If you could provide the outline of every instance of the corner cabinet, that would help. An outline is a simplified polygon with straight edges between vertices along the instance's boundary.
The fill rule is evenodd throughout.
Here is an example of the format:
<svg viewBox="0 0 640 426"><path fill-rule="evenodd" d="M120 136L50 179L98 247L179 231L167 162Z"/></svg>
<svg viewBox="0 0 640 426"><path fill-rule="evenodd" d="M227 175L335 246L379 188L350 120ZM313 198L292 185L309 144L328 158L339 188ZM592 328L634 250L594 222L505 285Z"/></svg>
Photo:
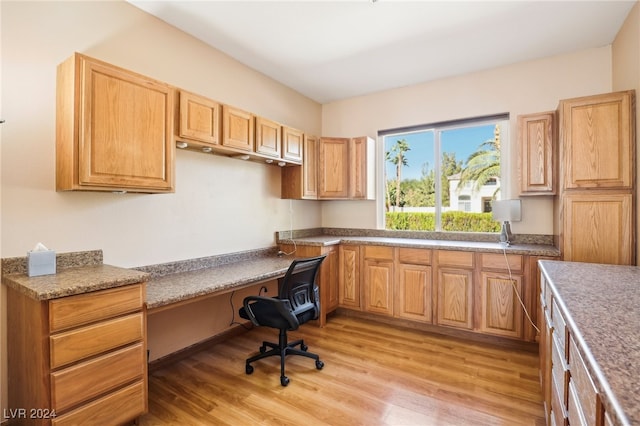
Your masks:
<svg viewBox="0 0 640 426"><path fill-rule="evenodd" d="M561 180L561 186L556 213L560 222L559 239L563 260L570 261L630 265L635 263L636 238L635 217L636 191L635 186L636 152L635 129L635 96L633 90L565 100L560 102Z"/></svg>
<svg viewBox="0 0 640 426"><path fill-rule="evenodd" d="M374 199L374 154L375 148L373 139L368 137L348 138L328 138L322 137L319 144L318 183L319 187L318 192L318 199Z"/></svg>
<svg viewBox="0 0 640 426"><path fill-rule="evenodd" d="M9 385L9 406L16 409L34 410L38 418L29 417L29 425L125 424L147 412L147 376L145 284L139 283L121 287L43 301L35 300L12 288L8 288L7 297Z"/></svg>
<svg viewBox="0 0 640 426"><path fill-rule="evenodd" d="M175 105L173 88L166 84L77 53L58 66L57 73L56 120L56 187L57 191L78 190L101 191L174 192L174 162L175 150L173 133Z"/></svg>
<svg viewBox="0 0 640 426"><path fill-rule="evenodd" d="M519 160L520 194L524 196L531 195L556 195L557 178L556 174L557 164L557 145L555 131L555 111L518 116Z"/></svg>

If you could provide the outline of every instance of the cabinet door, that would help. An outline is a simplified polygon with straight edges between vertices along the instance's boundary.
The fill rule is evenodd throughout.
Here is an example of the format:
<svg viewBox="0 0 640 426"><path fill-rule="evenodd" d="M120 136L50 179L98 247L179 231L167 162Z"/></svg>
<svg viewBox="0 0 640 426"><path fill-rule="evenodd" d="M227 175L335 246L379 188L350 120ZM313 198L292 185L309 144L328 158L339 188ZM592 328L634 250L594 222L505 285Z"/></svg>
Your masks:
<svg viewBox="0 0 640 426"><path fill-rule="evenodd" d="M282 157L286 160L302 163L303 159L303 149L304 135L302 131L284 126L282 130L283 134L282 147Z"/></svg>
<svg viewBox="0 0 640 426"><path fill-rule="evenodd" d="M304 135L304 153L302 165L298 166L283 167L281 170L281 198L288 199L318 199L318 150L319 141L317 137L308 135Z"/></svg>
<svg viewBox="0 0 640 426"><path fill-rule="evenodd" d="M256 127L255 150L258 153L278 158L281 156L281 140L282 128L280 124L276 122L260 117L256 117Z"/></svg>
<svg viewBox="0 0 640 426"><path fill-rule="evenodd" d="M323 262L322 279L323 289L325 289L325 296L323 302L325 305L325 312L327 313L333 311L338 307L339 301L339 282L338 278L339 266L339 259L338 248L334 246L329 248L324 252L328 255Z"/></svg>
<svg viewBox="0 0 640 426"><path fill-rule="evenodd" d="M493 272L483 272L481 284L481 313L480 330L481 332L516 338L522 338L523 330L523 311L516 294L522 295L522 276L518 275L514 275L510 278L508 274L501 274Z"/></svg>
<svg viewBox="0 0 640 426"><path fill-rule="evenodd" d="M199 141L209 144L216 145L220 143L220 128L221 106L218 102L184 91L180 91L180 116L179 137Z"/></svg>
<svg viewBox="0 0 640 426"><path fill-rule="evenodd" d="M254 116L250 113L227 105L223 105L223 132L222 145L228 147L250 152L254 150Z"/></svg>
<svg viewBox="0 0 640 426"><path fill-rule="evenodd" d="M360 255L358 246L341 245L339 251L339 266L340 270L339 283L339 306L360 309Z"/></svg>
<svg viewBox="0 0 640 426"><path fill-rule="evenodd" d="M444 325L458 328L469 329L473 329L473 293L472 288L473 274L472 270L445 268L440 268L438 272L437 295L437 321L439 325Z"/></svg>
<svg viewBox="0 0 640 426"><path fill-rule="evenodd" d="M521 195L535 195L542 194L551 195L555 194L555 162L558 160L554 158L555 150L554 133L554 120L555 112L548 112L544 113L518 116L519 144L520 148L519 155Z"/></svg>
<svg viewBox="0 0 640 426"><path fill-rule="evenodd" d="M356 199L365 199L373 197L372 188L369 184L369 180L373 179L373 169L371 161L371 153L370 151L374 149L373 140L367 137L360 137L351 139L350 148L350 180L349 197Z"/></svg>
<svg viewBox="0 0 640 426"><path fill-rule="evenodd" d="M77 162L78 172L77 185L85 188L172 190L173 188L174 146L173 141L174 91L167 85L128 71L78 54L76 58L80 79L78 86L80 91L79 106L76 116L80 121L78 125L79 137ZM61 155L67 156L71 148L62 146L68 144L63 139L68 136L58 128L58 148ZM60 109L65 107L59 103L59 114L57 120L66 121L66 114ZM58 163L58 175L70 172ZM62 182L57 189L80 189L65 186ZM66 165L72 169L77 166L72 163Z"/></svg>
<svg viewBox="0 0 640 426"><path fill-rule="evenodd" d="M397 283L395 315L398 317L423 322L432 323L432 271L431 266L399 263L397 267L398 271L398 279Z"/></svg>
<svg viewBox="0 0 640 426"><path fill-rule="evenodd" d="M561 126L561 137L563 148L564 188L633 188L635 142L634 137L635 126L634 121L634 101L632 92L618 92L608 94L565 100L561 102L562 121Z"/></svg>
<svg viewBox="0 0 640 426"><path fill-rule="evenodd" d="M349 197L349 143L350 139L344 138L321 138L319 150L319 198L328 199L345 199Z"/></svg>
<svg viewBox="0 0 640 426"><path fill-rule="evenodd" d="M564 260L569 261L629 265L635 264L635 248L633 218L633 196L629 193L602 193L569 193L564 196L563 226L564 230L563 242Z"/></svg>
<svg viewBox="0 0 640 426"><path fill-rule="evenodd" d="M393 262L370 259L364 259L364 269L363 280L365 301L364 308L366 311L389 315L393 315Z"/></svg>

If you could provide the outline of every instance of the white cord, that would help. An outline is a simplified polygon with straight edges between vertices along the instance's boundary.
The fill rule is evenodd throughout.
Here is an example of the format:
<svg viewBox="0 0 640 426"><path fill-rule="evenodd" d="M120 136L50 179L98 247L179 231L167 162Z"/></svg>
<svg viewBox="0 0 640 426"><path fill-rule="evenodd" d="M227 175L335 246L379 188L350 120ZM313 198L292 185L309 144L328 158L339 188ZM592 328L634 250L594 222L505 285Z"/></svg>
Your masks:
<svg viewBox="0 0 640 426"><path fill-rule="evenodd" d="M293 251L286 253L288 252L281 251L277 254L281 255L285 255L288 256L293 254L296 252L297 248L295 240L293 238L293 204L292 206L293 201L294 200L290 199L290 205L289 209L290 219L290 228L289 241L294 244L292 245L294 246Z"/></svg>
<svg viewBox="0 0 640 426"><path fill-rule="evenodd" d="M515 284L515 280L513 279L511 270L506 252L506 249L503 245L503 253L507 267L509 275L509 279L520 304L521 305L526 316L529 322L538 333L540 333L540 329L535 325L528 312L519 293L517 288Z"/></svg>

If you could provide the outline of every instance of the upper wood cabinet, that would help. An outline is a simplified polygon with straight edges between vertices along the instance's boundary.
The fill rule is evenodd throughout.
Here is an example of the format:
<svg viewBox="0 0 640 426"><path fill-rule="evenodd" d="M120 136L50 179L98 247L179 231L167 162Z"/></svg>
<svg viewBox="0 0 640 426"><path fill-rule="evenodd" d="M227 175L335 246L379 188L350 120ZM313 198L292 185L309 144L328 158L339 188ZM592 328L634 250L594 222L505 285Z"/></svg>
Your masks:
<svg viewBox="0 0 640 426"><path fill-rule="evenodd" d="M634 95L632 91L627 91L565 100L560 101L561 120L560 135L562 142L563 159L562 164L563 170L562 177L565 189L588 188L632 188L634 184L635 145L634 132Z"/></svg>
<svg viewBox="0 0 640 426"><path fill-rule="evenodd" d="M174 159L175 151L173 131L175 105L173 88L166 84L86 56L77 53L58 66L57 73L56 160L57 164L56 187L57 191L70 190L124 191L139 192L172 192L174 188Z"/></svg>
<svg viewBox="0 0 640 426"><path fill-rule="evenodd" d="M372 199L374 195L373 177L374 163L374 143L372 139L367 137L352 138L320 138L318 171L319 175L318 199Z"/></svg>
<svg viewBox="0 0 640 426"><path fill-rule="evenodd" d="M349 138L324 138L320 138L318 174L319 172L319 188L318 195L320 199L346 199L349 195Z"/></svg>
<svg viewBox="0 0 640 426"><path fill-rule="evenodd" d="M282 157L283 159L295 162L302 163L303 159L303 154L304 134L302 131L286 126L282 126Z"/></svg>
<svg viewBox="0 0 640 426"><path fill-rule="evenodd" d="M303 161L301 167L286 167L282 169L281 176L281 198L288 199L318 199L318 164L319 140L317 137L305 134L303 141Z"/></svg>
<svg viewBox="0 0 640 426"><path fill-rule="evenodd" d="M280 158L281 154L282 127L279 123L260 117L256 117L255 152L277 158Z"/></svg>
<svg viewBox="0 0 640 426"><path fill-rule="evenodd" d="M563 227L564 234L562 235L564 254L564 260L598 263L630 265L635 263L635 248L633 207L633 197L631 193L618 191L596 192L584 191L569 193L564 196Z"/></svg>
<svg viewBox="0 0 640 426"><path fill-rule="evenodd" d="M555 111L518 116L519 158L519 166L520 188L521 195L554 195L556 191L556 181L557 155L555 137Z"/></svg>
<svg viewBox="0 0 640 426"><path fill-rule="evenodd" d="M220 144L220 136L221 104L215 101L184 91L180 91L179 126L178 137L202 142L207 144L216 145Z"/></svg>
<svg viewBox="0 0 640 426"><path fill-rule="evenodd" d="M223 119L222 128L223 132L222 143L223 146L249 152L254 151L255 122L253 114L227 105L223 105Z"/></svg>

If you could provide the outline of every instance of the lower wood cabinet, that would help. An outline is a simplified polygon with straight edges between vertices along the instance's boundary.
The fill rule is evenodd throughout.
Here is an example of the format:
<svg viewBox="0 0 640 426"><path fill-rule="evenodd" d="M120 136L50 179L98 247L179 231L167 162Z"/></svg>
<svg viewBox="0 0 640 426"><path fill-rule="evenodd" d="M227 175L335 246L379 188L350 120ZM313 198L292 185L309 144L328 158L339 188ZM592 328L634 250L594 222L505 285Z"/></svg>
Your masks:
<svg viewBox="0 0 640 426"><path fill-rule="evenodd" d="M532 342L538 341L540 337L534 327L541 316L539 310L537 257L517 254L493 253L370 245L339 245L339 278L338 307L427 324Z"/></svg>
<svg viewBox="0 0 640 426"><path fill-rule="evenodd" d="M540 373L545 409L546 422L551 425L592 426L599 426L611 424L611 420L605 410L595 385L580 349L567 325L565 315L560 309L558 303L543 275L541 279L540 310L543 319L540 346Z"/></svg>
<svg viewBox="0 0 640 426"><path fill-rule="evenodd" d="M131 285L45 301L35 300L11 288L7 292L9 388L9 408L21 408L44 414L36 418L29 418L27 423L40 425L119 424L133 420L147 411L146 313L144 309L145 283Z"/></svg>
<svg viewBox="0 0 640 426"><path fill-rule="evenodd" d="M360 296L360 247L351 245L341 245L339 249L339 306L359 310L361 309Z"/></svg>
<svg viewBox="0 0 640 426"><path fill-rule="evenodd" d="M473 312L474 254L469 252L445 251L441 250L436 252L437 272L437 282L436 286L437 298L437 308L436 323L441 325L469 330L473 329Z"/></svg>

